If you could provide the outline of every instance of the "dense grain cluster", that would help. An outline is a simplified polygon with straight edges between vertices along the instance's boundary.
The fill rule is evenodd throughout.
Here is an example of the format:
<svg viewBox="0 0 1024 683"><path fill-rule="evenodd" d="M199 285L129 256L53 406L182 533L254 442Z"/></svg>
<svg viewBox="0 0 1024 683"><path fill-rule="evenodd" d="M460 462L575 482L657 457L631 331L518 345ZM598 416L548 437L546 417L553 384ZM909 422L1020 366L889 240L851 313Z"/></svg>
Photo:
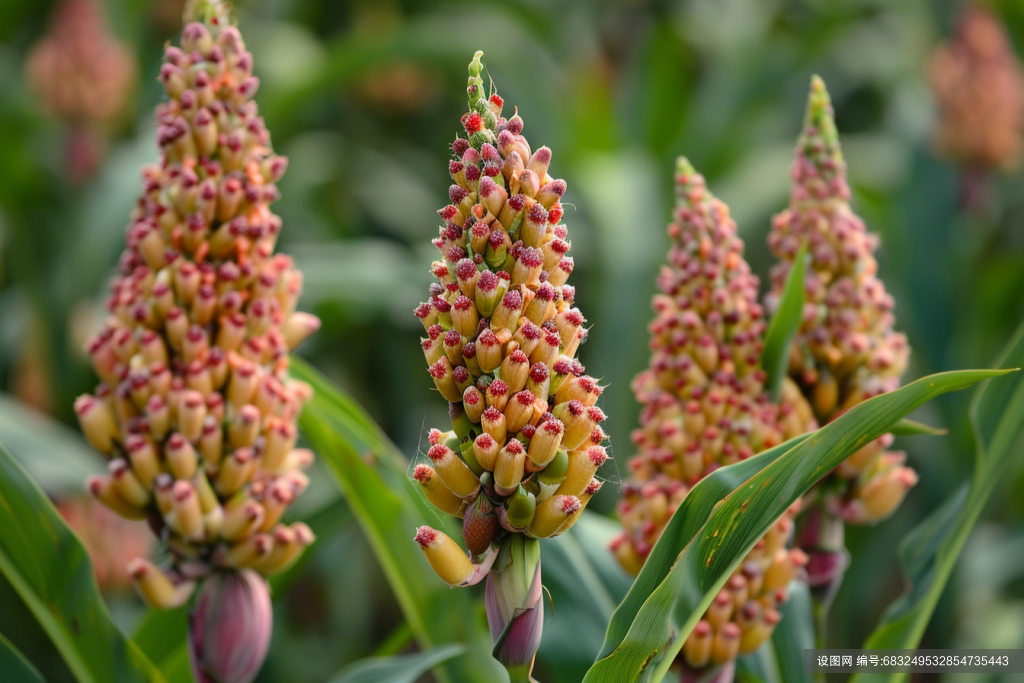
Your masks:
<svg viewBox="0 0 1024 683"><path fill-rule="evenodd" d="M758 298L758 281L743 257L743 245L726 205L708 192L703 179L684 158L679 160L676 177L676 207L668 231L671 241L668 259L658 278L659 293L654 298L655 318L649 326L652 353L649 367L635 378L632 389L643 406L640 428L632 434L638 454L632 458L618 511L625 531L611 545L622 566L635 575L639 571L668 520L694 484L718 467L733 464L815 427L814 417L793 383L786 383L780 404L773 403L764 389L765 372L759 367L765 324ZM781 517L743 562L686 641L682 656L692 669L723 663L758 647L768 636L779 619L778 605L786 599L786 586L806 559L801 551L785 549L793 527L794 508Z"/></svg>
<svg viewBox="0 0 1024 683"><path fill-rule="evenodd" d="M160 161L142 170L144 187L126 231L126 244L106 305L109 315L89 345L89 357L102 382L93 394L81 396L74 405L84 433L94 447L109 458L108 473L88 479L90 493L119 514L132 519L146 519L169 550L170 566L164 571L142 557L130 566L141 595L153 605L167 608L184 602L197 580L217 569L250 569L265 575L287 568L314 539L307 525L280 523L283 512L309 483L302 469L311 464L312 453L296 448L296 418L312 390L288 377L288 352L320 325L316 317L295 311L303 280L288 256L274 252L282 221L269 210L288 160L271 152L270 137L252 99L259 82L252 74L252 58L221 2L194 2L194 21L185 25L180 47L167 47L159 78L170 98L156 108Z"/></svg>
<svg viewBox="0 0 1024 683"><path fill-rule="evenodd" d="M602 483L594 475L607 458L600 423L606 418L596 403L603 389L574 356L587 335L586 320L574 303L574 288L566 283L574 267L561 201L567 183L550 175L551 152L546 146L534 150L522 134L523 120L517 115L504 118L502 97L484 91L479 52L470 66L469 111L461 118L466 135L452 142L450 203L439 211L443 224L435 241L441 257L431 265L437 282L430 287L430 298L415 311L428 334L421 342L430 374L441 396L449 402L453 430L430 432L429 463L417 466L413 475L431 502L444 512L461 518L468 555L443 533L424 527L416 537L434 568L445 581L456 586L480 580L489 565L472 560L495 548L504 535L522 533L531 538L549 538L569 529Z"/></svg>
<svg viewBox="0 0 1024 683"><path fill-rule="evenodd" d="M802 243L807 242L809 256L805 281L806 303L804 319L792 349L789 371L812 405L816 416L822 425L861 401L899 387L899 380L907 366L910 350L905 335L894 331L893 300L876 274L878 265L873 255L879 242L850 207L846 171L828 94L821 79L813 78L804 128L796 146L789 208L775 216L767 244L781 261L772 270L772 291L765 299L769 311L777 305L787 276ZM904 465L904 454L885 451L893 439L887 435L865 446L841 464L816 491L826 496L828 508L848 521L858 523L874 522L888 516L901 502L907 489L917 481L916 474Z"/></svg>

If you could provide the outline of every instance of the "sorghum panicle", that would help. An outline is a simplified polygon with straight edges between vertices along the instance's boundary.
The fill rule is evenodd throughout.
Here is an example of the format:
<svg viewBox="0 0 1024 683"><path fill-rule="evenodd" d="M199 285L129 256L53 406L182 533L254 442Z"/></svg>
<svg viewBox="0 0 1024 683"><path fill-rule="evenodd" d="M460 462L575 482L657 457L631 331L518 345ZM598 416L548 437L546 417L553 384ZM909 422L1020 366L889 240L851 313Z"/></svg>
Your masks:
<svg viewBox="0 0 1024 683"><path fill-rule="evenodd" d="M976 169L1012 169L1019 165L1024 144L1024 67L1014 53L1004 28L990 9L972 2L963 9L951 39L936 48L929 61L928 74L938 106L939 118L936 134L937 144L942 151L963 165Z"/></svg>
<svg viewBox="0 0 1024 683"><path fill-rule="evenodd" d="M877 275L877 263L872 253L878 248L878 237L867 231L863 221L851 210L849 185L829 97L821 78L813 77L804 127L796 146L789 208L775 216L767 244L781 261L771 270L772 290L765 298L768 310L776 308L787 276L802 243L808 242L805 316L792 350L789 371L810 402L819 421L824 424L863 400L897 388L911 352L905 336L892 330L894 301ZM916 473L903 465L905 455L886 451L893 438L889 434L865 446L845 461L819 487L830 509L852 523L876 522L892 513L916 480Z"/></svg>
<svg viewBox="0 0 1024 683"><path fill-rule="evenodd" d="M561 223L566 182L550 175L552 152L546 146L534 149L522 134L523 121L518 114L506 119L500 95L485 92L479 51L469 67L469 111L461 118L466 135L452 142L450 203L438 211L443 222L434 243L441 253L430 269L438 281L430 286L430 298L415 310L428 335L421 341L429 372L440 394L450 403L451 431L431 430L428 463L417 465L413 474L428 499L443 512L462 518L467 552L441 532L423 526L415 536L437 574L450 585L471 585L488 574L498 551L522 533L529 541L516 541L507 561L531 563L522 573L496 569L487 589L527 600L529 586L506 586L512 574L533 576L540 568L534 540L556 536L571 528L602 483L594 476L608 456L601 424L606 416L596 404L603 389L574 356L587 335L586 320L574 303L574 288L566 283L573 267L567 228ZM509 668L517 657L529 655L519 666L529 667L543 621L537 618L535 626L521 628L523 643L506 642L504 654L496 656Z"/></svg>
<svg viewBox="0 0 1024 683"><path fill-rule="evenodd" d="M811 410L791 381L786 384L780 405L773 404L764 388L765 372L759 367L765 324L758 297L758 280L743 257L743 245L726 205L709 192L703 179L685 158L679 158L676 173L676 207L668 231L671 241L668 259L657 280L660 291L652 302L657 315L649 326L652 353L649 367L634 378L633 391L644 407L633 440L639 453L630 460L630 476L617 509L625 531L611 543L613 552L626 570L636 575L672 514L696 482L721 466L733 464L816 427ZM685 643L681 656L692 670L722 664L757 648L770 634L780 617L777 608L786 598L786 586L806 560L801 550L786 550L796 507L786 512L743 561Z"/></svg>
<svg viewBox="0 0 1024 683"><path fill-rule="evenodd" d="M27 73L29 82L49 111L62 119L102 124L108 123L122 111L136 78L136 68L134 54L112 35L101 5L97 0L61 0L54 12L48 33L35 44L27 58Z"/></svg>
<svg viewBox="0 0 1024 683"><path fill-rule="evenodd" d="M276 185L288 162L271 151L269 134L252 98L259 84L239 31L229 21L227 4L214 0L191 2L179 47L167 47L159 77L170 98L156 108L160 162L143 168L143 189L126 231L126 244L106 303L109 315L87 350L101 382L93 395L79 396L74 406L86 438L109 459L109 473L88 478L87 487L96 498L126 518L147 520L169 551L169 566L163 569L142 558L130 565L140 595L153 606L167 608L184 603L198 581L213 573L253 570L262 576L288 568L314 539L306 524L281 524L282 513L309 483L302 469L312 463L311 452L295 448L297 415L312 393L309 385L288 378L288 352L320 325L316 317L295 311L303 280L288 256L273 251L282 223L268 206L279 197Z"/></svg>
<svg viewBox="0 0 1024 683"><path fill-rule="evenodd" d="M100 163L105 142L103 129L112 124L123 111L136 83L137 71L135 57L131 50L112 35L100 2L96 0L62 0L55 9L48 32L34 45L26 61L27 79L46 111L70 124L71 130L67 150L67 170L73 179L79 180L91 174Z"/></svg>
<svg viewBox="0 0 1024 683"><path fill-rule="evenodd" d="M470 67L469 112L461 119L467 135L452 142L450 204L438 211L444 222L434 243L442 254L430 269L439 282L431 286L430 299L415 310L428 334L421 342L432 379L441 395L449 401L454 431L431 431L428 455L432 465L419 465L413 475L437 508L465 519L466 541L479 556L504 534L523 533L532 538L547 538L567 531L600 484L593 475L607 457L600 424L606 417L595 404L603 389L573 356L588 333L582 313L573 306L574 288L565 283L574 266L560 201L567 184L549 174L551 151L545 146L533 151L522 133L523 121L518 115L505 119L502 97L484 94L479 52Z"/></svg>

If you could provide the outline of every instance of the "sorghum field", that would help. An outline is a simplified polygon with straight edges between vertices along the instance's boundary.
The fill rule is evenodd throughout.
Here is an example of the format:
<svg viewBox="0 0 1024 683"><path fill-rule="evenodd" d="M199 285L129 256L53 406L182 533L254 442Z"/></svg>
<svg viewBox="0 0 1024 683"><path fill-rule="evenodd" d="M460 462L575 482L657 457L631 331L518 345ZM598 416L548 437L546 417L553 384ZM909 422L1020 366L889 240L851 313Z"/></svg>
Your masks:
<svg viewBox="0 0 1024 683"><path fill-rule="evenodd" d="M804 649L1024 648L1024 278L1024 5L1014 0L649 0L464 2L433 0L9 0L0 5L0 683L59 683L792 683L979 680L962 673L811 673L804 667Z"/></svg>

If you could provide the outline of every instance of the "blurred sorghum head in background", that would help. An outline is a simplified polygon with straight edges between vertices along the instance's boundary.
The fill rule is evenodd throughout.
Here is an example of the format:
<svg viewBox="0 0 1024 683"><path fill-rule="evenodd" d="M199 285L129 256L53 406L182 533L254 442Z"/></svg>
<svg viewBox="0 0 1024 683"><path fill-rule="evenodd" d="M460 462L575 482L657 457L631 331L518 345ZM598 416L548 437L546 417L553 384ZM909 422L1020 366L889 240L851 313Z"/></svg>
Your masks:
<svg viewBox="0 0 1024 683"><path fill-rule="evenodd" d="M124 111L137 81L137 67L134 53L112 34L101 2L97 0L60 0L54 11L48 32L35 44L27 58L26 71L29 84L47 112L67 122L71 128L66 153L68 175L74 180L80 180L92 174L102 159L106 131Z"/></svg>
<svg viewBox="0 0 1024 683"><path fill-rule="evenodd" d="M650 366L635 377L632 390L644 407L632 439L639 452L629 462L629 475L618 510L625 531L612 542L612 550L626 571L637 574L672 514L696 482L717 468L736 463L816 427L812 411L792 382L786 381L779 404L772 401L765 388L765 372L759 366L766 324L758 298L758 280L743 257L743 244L726 204L713 196L687 159L679 158L676 171L676 207L668 231L672 246L657 281L661 293L654 296L655 319L649 324L651 353ZM691 670L724 664L761 646L781 617L777 609L786 599L786 586L805 561L802 551L785 549L793 528L796 505L774 524L728 581L683 645L683 660Z"/></svg>
<svg viewBox="0 0 1024 683"><path fill-rule="evenodd" d="M963 8L951 38L934 49L928 67L928 74L938 106L936 141L941 151L962 165L978 170L991 169L1007 170L1019 167L1024 146L1024 68L1016 55L1003 26L991 10L975 2L971 2Z"/></svg>
<svg viewBox="0 0 1024 683"><path fill-rule="evenodd" d="M807 269L804 282L806 301L803 321L794 341L788 371L812 404L816 417L823 425L862 401L898 387L911 352L905 336L893 330L895 302L877 275L877 263L873 255L879 242L850 207L850 191L830 98L823 82L815 76L812 81L803 130L796 145L789 207L774 217L767 243L780 261L771 271L772 289L765 299L769 312L777 309L786 279L803 243L807 243ZM904 454L885 452L893 437L887 435L865 446L846 461L817 488L834 513L853 523L876 522L891 514L917 479L913 471L903 466Z"/></svg>

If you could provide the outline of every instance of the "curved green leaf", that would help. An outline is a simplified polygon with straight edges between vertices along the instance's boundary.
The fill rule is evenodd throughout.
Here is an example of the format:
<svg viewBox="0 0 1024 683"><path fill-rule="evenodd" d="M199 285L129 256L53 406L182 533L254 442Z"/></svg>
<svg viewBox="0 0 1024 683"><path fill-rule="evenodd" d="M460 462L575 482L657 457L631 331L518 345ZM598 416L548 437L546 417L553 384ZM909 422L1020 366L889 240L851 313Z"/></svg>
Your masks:
<svg viewBox="0 0 1024 683"><path fill-rule="evenodd" d="M83 489L83 482L88 475L96 472L97 454L78 433L47 415L29 407L8 395L0 392L0 440L34 480L51 496L80 495Z"/></svg>
<svg viewBox="0 0 1024 683"><path fill-rule="evenodd" d="M329 683L414 683L425 673L436 666L465 652L465 647L457 644L449 644L411 655L397 655L389 657L372 657L361 660L347 667L329 680Z"/></svg>
<svg viewBox="0 0 1024 683"><path fill-rule="evenodd" d="M140 622L133 634L133 640L146 656L166 674L169 668L168 664L182 653L187 652L187 605L170 610L150 608Z"/></svg>
<svg viewBox="0 0 1024 683"><path fill-rule="evenodd" d="M608 543L622 529L617 523L587 510L567 533L541 543L544 588L548 591L555 615L544 626L544 636L537 655L539 666L543 665L544 683L577 683L582 679L601 647L606 627L616 607L630 589L631 577L623 571L607 548Z"/></svg>
<svg viewBox="0 0 1024 683"><path fill-rule="evenodd" d="M690 542L703 526L716 504L756 474L810 436L802 435L748 459L727 467L719 468L703 479L688 493L670 519L625 598L619 605L609 623L599 659L609 656L621 645L643 605L668 575L675 563L682 548Z"/></svg>
<svg viewBox="0 0 1024 683"><path fill-rule="evenodd" d="M779 673L774 651L769 641L753 652L736 659L734 679L737 683L786 683L786 679L781 679Z"/></svg>
<svg viewBox="0 0 1024 683"><path fill-rule="evenodd" d="M895 436L944 435L948 433L947 429L934 427L912 420L905 418L894 425L890 432Z"/></svg>
<svg viewBox="0 0 1024 683"><path fill-rule="evenodd" d="M768 377L766 387L775 403L779 402L784 378L787 374L792 343L803 320L806 297L804 286L804 276L806 264L807 246L806 241L800 248L787 277L779 304L767 331L761 357L761 364Z"/></svg>
<svg viewBox="0 0 1024 683"><path fill-rule="evenodd" d="M87 552L38 486L4 448L0 446L0 569L50 637L71 671L80 683L164 683L164 678L136 645L121 632L111 619L98 589Z"/></svg>
<svg viewBox="0 0 1024 683"><path fill-rule="evenodd" d="M584 680L588 683L628 683L634 681L660 681L692 629L726 579L779 515L826 473L867 442L887 432L894 423L930 399L945 392L962 389L984 379L1006 373L994 370L949 372L926 377L897 390L863 402L789 449L717 504L698 535L669 549L683 548L667 576L641 606L620 643L609 654L595 663ZM681 506L673 516L686 515L689 508Z"/></svg>
<svg viewBox="0 0 1024 683"><path fill-rule="evenodd" d="M449 521L443 522L407 476L404 457L355 401L306 363L293 359L291 374L314 387L314 397L304 409L299 426L329 468L368 540L410 627L420 646L426 649L442 643L464 643L466 654L447 663L436 672L441 680L463 683L500 681L506 679L504 670L491 656L492 645L488 631L473 603L471 592L465 589L452 590L435 576L412 538L417 527L425 523L448 525L447 532L457 536L457 528Z"/></svg>
<svg viewBox="0 0 1024 683"><path fill-rule="evenodd" d="M736 666L736 680L741 683L813 683L813 675L805 671L803 661L803 650L816 648L811 594L807 585L803 580L793 580L788 587L790 599L781 606L782 620L774 629L771 639L753 653L738 658Z"/></svg>
<svg viewBox="0 0 1024 683"><path fill-rule="evenodd" d="M316 404L329 411L333 427L351 443L371 452L377 457L387 457L404 470L407 464L405 457L380 427L351 396L338 387L302 359L292 355L290 362L290 369L293 376L311 384L317 391L324 389L318 395L319 399Z"/></svg>
<svg viewBox="0 0 1024 683"><path fill-rule="evenodd" d="M803 661L803 650L816 648L811 596L807 584L802 581L793 581L789 587L790 598L780 609L782 619L773 632L770 643L773 648L780 678L785 683L812 683L813 675L805 671Z"/></svg>
<svg viewBox="0 0 1024 683"><path fill-rule="evenodd" d="M5 683L45 683L45 679L39 672L6 637L0 634L0 672L3 672Z"/></svg>
<svg viewBox="0 0 1024 683"><path fill-rule="evenodd" d="M960 554L985 505L1019 450L1018 446L1024 427L1024 376L1018 375L1011 381L986 381L976 390L971 407L971 420L975 435L977 451L974 474L969 484L964 484L939 508L905 538L900 549L900 558L910 586L907 592L890 606L879 625L867 640L864 647L909 649L917 646ZM1024 324L1004 351L998 366L1002 368L1018 368L1024 365ZM907 674L891 673L887 674L857 674L850 680L860 683L871 681L904 681Z"/></svg>

